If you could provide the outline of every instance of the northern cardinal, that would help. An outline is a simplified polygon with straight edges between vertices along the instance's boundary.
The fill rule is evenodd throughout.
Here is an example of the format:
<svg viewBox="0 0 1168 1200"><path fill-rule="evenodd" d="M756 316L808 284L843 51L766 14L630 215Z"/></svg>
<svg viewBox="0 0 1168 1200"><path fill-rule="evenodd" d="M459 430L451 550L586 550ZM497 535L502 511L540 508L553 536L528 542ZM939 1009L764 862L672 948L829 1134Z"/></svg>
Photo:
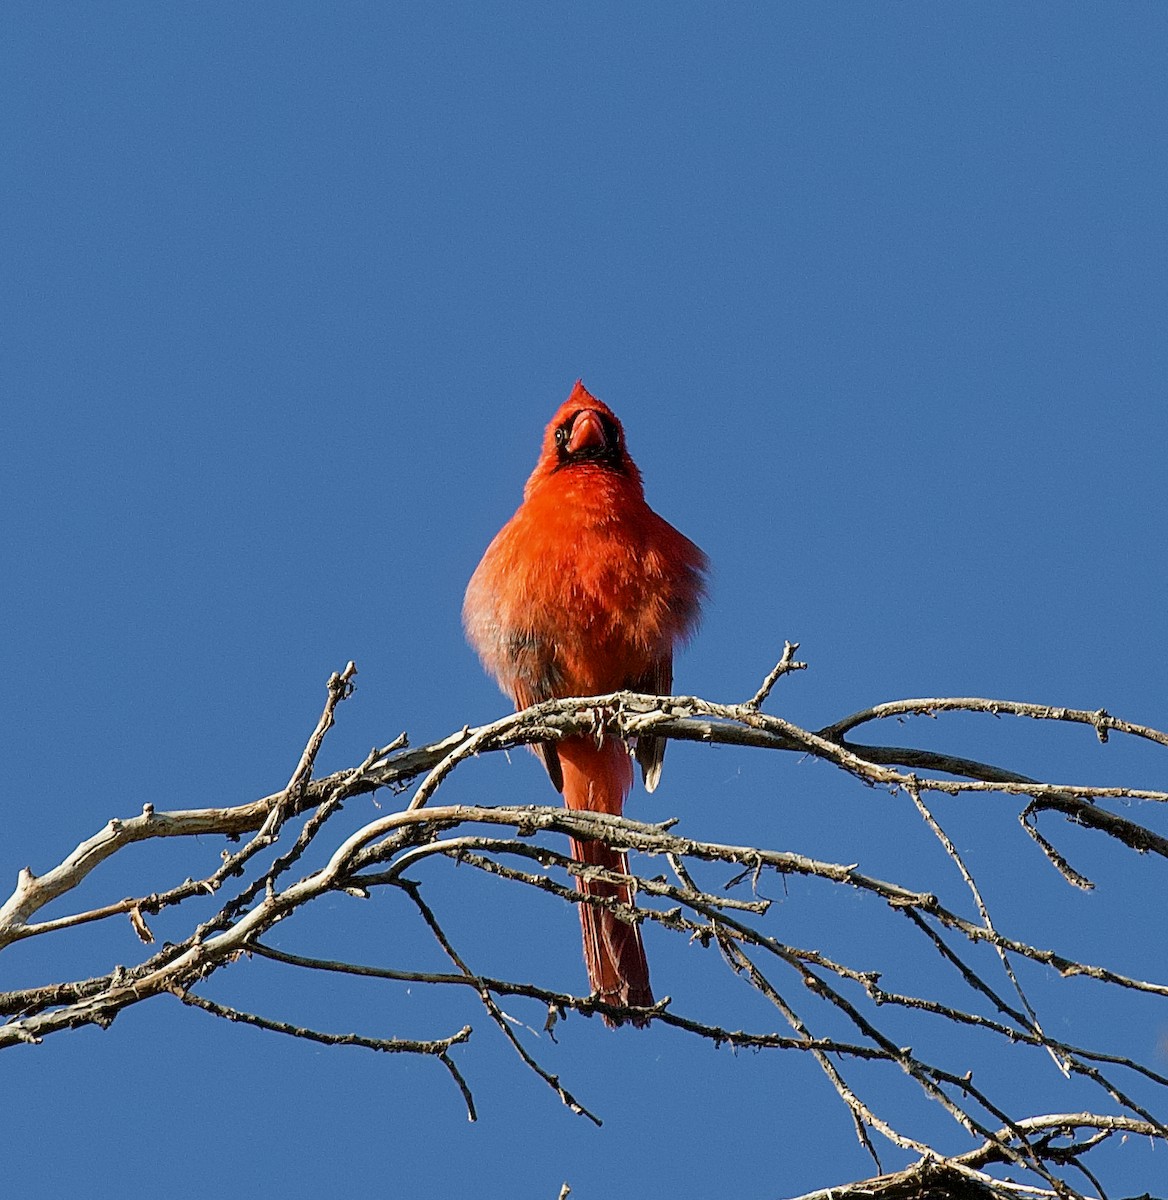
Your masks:
<svg viewBox="0 0 1168 1200"><path fill-rule="evenodd" d="M691 634L699 617L707 560L702 551L651 509L645 501L640 472L629 455L620 420L578 382L545 431L539 460L525 487L523 503L491 543L469 582L462 615L468 638L486 667L519 709L548 698L593 695L627 689L658 695L671 692L673 648ZM575 737L539 745L548 774L569 808L620 815L633 778L629 751L617 734L602 730L599 737ZM595 996L618 1005L647 1006L654 1002L639 927L594 904L578 904L588 976ZM571 840L575 860L627 875L626 856L597 841ZM635 750L647 790L654 791L660 776L666 741L640 736ZM634 904L630 886L596 880L576 880L585 895Z"/></svg>

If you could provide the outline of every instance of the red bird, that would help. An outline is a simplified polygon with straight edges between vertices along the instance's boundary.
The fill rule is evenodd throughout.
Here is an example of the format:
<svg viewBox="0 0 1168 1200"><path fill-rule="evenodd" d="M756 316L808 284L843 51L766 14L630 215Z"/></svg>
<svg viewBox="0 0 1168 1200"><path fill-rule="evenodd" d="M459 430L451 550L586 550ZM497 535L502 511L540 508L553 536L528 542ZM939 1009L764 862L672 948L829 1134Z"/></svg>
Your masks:
<svg viewBox="0 0 1168 1200"><path fill-rule="evenodd" d="M655 694L671 693L673 648L691 634L698 620L708 560L700 549L654 512L645 501L640 472L628 454L620 420L579 382L546 429L539 460L525 487L523 504L491 543L469 583L462 612L468 638L485 666L520 709L549 698L594 695L626 689ZM629 752L619 736L601 734L539 745L549 776L569 808L620 815L633 778ZM585 957L592 992L605 1002L645 1007L654 1003L639 927L594 904L579 904ZM627 875L626 856L600 842L571 840L575 860ZM635 748L647 790L652 791L659 781L665 747L663 739L640 737ZM634 904L629 886L591 880L576 881L586 895Z"/></svg>

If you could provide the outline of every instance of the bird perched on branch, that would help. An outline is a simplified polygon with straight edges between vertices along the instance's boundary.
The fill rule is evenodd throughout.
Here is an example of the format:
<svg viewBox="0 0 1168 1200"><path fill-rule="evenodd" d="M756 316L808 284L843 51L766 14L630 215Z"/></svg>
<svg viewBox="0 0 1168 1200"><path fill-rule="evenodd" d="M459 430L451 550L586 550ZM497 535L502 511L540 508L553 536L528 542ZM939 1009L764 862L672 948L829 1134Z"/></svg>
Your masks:
<svg viewBox="0 0 1168 1200"><path fill-rule="evenodd" d="M651 509L645 501L640 472L629 455L620 420L579 382L546 429L539 460L525 487L523 503L491 543L469 582L462 613L468 638L488 670L520 709L549 698L595 695L625 689L656 694L671 693L673 649L693 632L698 619L708 561L702 551ZM601 729L598 736L578 736L539 745L548 774L569 808L620 815L634 775L628 749L615 731ZM647 1006L654 1003L639 926L596 904L579 904L588 977L594 995L615 1005ZM575 860L621 875L627 874L626 856L599 841L571 840ZM666 741L641 736L634 749L648 791L659 781ZM586 896L631 907L634 897L628 884L583 877L576 884Z"/></svg>

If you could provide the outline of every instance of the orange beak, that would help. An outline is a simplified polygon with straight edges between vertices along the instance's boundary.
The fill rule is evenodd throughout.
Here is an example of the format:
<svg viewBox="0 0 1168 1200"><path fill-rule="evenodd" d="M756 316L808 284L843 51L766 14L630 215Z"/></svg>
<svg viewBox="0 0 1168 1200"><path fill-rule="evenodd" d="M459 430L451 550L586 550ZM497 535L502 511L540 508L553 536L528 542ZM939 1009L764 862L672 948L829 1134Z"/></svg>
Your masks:
<svg viewBox="0 0 1168 1200"><path fill-rule="evenodd" d="M607 442L605 431L599 416L595 411L586 409L580 412L572 424L567 450L570 455L585 449L603 449Z"/></svg>

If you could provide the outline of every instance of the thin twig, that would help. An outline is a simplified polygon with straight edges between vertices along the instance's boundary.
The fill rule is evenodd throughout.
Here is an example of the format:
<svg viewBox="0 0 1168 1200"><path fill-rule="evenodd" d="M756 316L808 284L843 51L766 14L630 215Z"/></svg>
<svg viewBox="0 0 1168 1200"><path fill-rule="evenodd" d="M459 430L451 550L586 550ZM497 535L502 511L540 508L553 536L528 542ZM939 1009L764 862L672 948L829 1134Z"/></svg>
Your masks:
<svg viewBox="0 0 1168 1200"><path fill-rule="evenodd" d="M449 941L432 911L423 899L417 886L409 886L401 885L419 910L425 922L444 951L466 977L478 985L478 992L488 1013L518 1054L524 1063L551 1087L569 1110L590 1120L598 1127L602 1125L602 1120L582 1104L563 1086L558 1077L547 1072L524 1047L515 1034L508 1019L495 1002L489 990L465 963Z"/></svg>
<svg viewBox="0 0 1168 1200"><path fill-rule="evenodd" d="M769 696L779 678L786 674L807 668L807 663L794 661L794 655L799 648L799 643L792 643L788 641L785 644L783 653L779 661L766 677L759 689L751 699L747 701L745 707L758 710Z"/></svg>

